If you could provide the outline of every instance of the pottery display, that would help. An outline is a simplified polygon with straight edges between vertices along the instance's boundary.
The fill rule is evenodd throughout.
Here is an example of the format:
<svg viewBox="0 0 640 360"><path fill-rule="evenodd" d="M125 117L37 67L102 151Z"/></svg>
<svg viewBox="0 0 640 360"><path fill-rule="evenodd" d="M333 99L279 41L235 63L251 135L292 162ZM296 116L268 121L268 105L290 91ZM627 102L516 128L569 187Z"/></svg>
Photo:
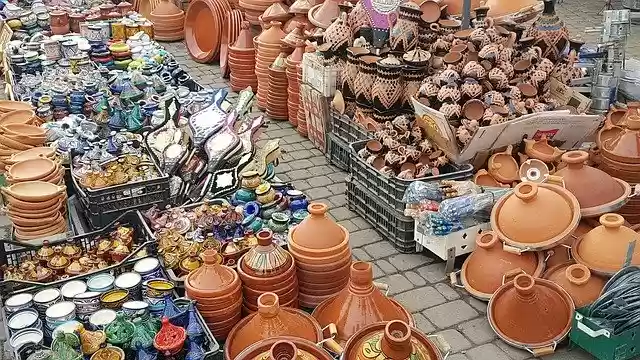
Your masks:
<svg viewBox="0 0 640 360"><path fill-rule="evenodd" d="M191 57L196 61L202 63L208 63L214 60L218 56L222 35L223 21L231 10L229 2L217 0L199 0L190 2L185 15L184 26L185 31L184 36L188 51Z"/></svg>
<svg viewBox="0 0 640 360"><path fill-rule="evenodd" d="M173 41L182 40L184 36L185 12L180 9L171 0L162 0L150 14L149 19L154 23L154 38L160 41Z"/></svg>
<svg viewBox="0 0 640 360"><path fill-rule="evenodd" d="M220 54L220 64L222 76L228 79L230 71L230 46L235 43L242 29L241 24L243 21L243 13L239 10L235 9L230 11L229 16L224 19L224 27L221 39ZM245 88L248 86L244 86L241 88Z"/></svg>
<svg viewBox="0 0 640 360"><path fill-rule="evenodd" d="M280 22L273 22L265 25L265 30L253 40L256 46L256 53L255 72L257 76L258 83L257 94L257 104L260 109L266 109L267 101L267 96L269 92L270 73L269 69L281 52L281 41L285 34L282 30Z"/></svg>
<svg viewBox="0 0 640 360"><path fill-rule="evenodd" d="M323 338L321 327L314 318L302 311L295 308L285 307L280 304L278 295L274 293L263 293L258 299L258 311L255 313L244 318L232 329L227 338L224 349L225 359L235 359L242 351L250 346L263 340L283 336L289 336L304 339L314 343L320 342Z"/></svg>
<svg viewBox="0 0 640 360"><path fill-rule="evenodd" d="M326 205L321 203L312 203L308 205L309 216L289 231L289 237L288 250L295 260L299 285L299 302L301 307L314 308L323 301L339 293L348 284L351 261L351 251L349 247L349 234L346 229L329 218L326 213L328 209Z"/></svg>
<svg viewBox="0 0 640 360"><path fill-rule="evenodd" d="M286 101L284 101L287 97L287 91L288 85L286 73L286 66L285 62L286 58L286 54L282 51L268 69L268 81L265 112L270 117L277 120L286 120L288 117L288 105Z"/></svg>
<svg viewBox="0 0 640 360"><path fill-rule="evenodd" d="M258 89L258 84L255 69L255 58L256 50L253 44L253 37L251 33L249 21L243 21L241 25L241 29L237 37L236 41L229 46L229 50L228 61L231 74L230 75L231 86L234 91L245 88L249 86L253 89Z"/></svg>
<svg viewBox="0 0 640 360"><path fill-rule="evenodd" d="M288 86L287 90L288 96L287 100L288 118L289 122L294 126L298 126L298 112L302 106L300 98L301 98L300 89L301 80L298 74L297 68L301 65L305 49L305 45L303 41L299 41L296 46L295 50L285 59L287 80Z"/></svg>
<svg viewBox="0 0 640 360"><path fill-rule="evenodd" d="M606 280L603 278L591 273L587 267L581 264L577 264L573 261L567 261L567 262L548 268L541 278L549 280L561 286L572 298L576 308L579 309L591 304L597 299L605 286Z"/></svg>
<svg viewBox="0 0 640 360"><path fill-rule="evenodd" d="M312 315L323 327L334 323L338 332L335 339L340 345L344 345L352 336L362 329L372 324L383 321L399 320L412 325L413 321L412 315L400 304L384 295L373 283L373 277L372 264L364 262L355 262L351 264L349 285L340 291L340 293L320 303L314 310Z"/></svg>

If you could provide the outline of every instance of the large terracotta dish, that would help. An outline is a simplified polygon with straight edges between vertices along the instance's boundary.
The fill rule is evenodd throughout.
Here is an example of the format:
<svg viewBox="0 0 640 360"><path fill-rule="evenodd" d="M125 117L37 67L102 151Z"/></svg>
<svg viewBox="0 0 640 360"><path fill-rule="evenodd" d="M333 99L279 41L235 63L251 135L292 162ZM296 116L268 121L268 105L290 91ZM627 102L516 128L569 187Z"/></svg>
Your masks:
<svg viewBox="0 0 640 360"><path fill-rule="evenodd" d="M10 124L28 124L32 123L36 113L32 110L28 110L16 110L0 115L0 126L4 126Z"/></svg>
<svg viewBox="0 0 640 360"><path fill-rule="evenodd" d="M502 197L498 200L492 210L490 219L492 228L498 236L507 245L512 246L522 251L545 250L558 245L571 235L578 225L580 218L580 208L577 198L567 190L559 186L544 183L540 184L529 182L522 182L515 187L513 192Z"/></svg>
<svg viewBox="0 0 640 360"><path fill-rule="evenodd" d="M603 171L586 165L585 164L589 157L588 153L584 151L570 151L562 155L562 161L568 165L558 171L553 175L562 177L566 189L573 193L579 201L581 208L581 215L584 217L590 217L599 216L605 213L615 211L624 206L627 202L632 190L630 185L624 181L612 177Z"/></svg>
<svg viewBox="0 0 640 360"><path fill-rule="evenodd" d="M58 186L47 182L39 181L25 181L2 189L2 192L7 194L11 197L22 201L31 202L47 201L52 199L66 190L66 186Z"/></svg>
<svg viewBox="0 0 640 360"><path fill-rule="evenodd" d="M495 291L507 281L517 275L524 273L537 277L541 275L544 268L544 254L540 252L525 252L521 254L517 254L505 251L496 234L492 231L485 231L476 237L476 248L464 262L460 274L460 279L465 289L474 297L483 301L488 301L493 295Z"/></svg>
<svg viewBox="0 0 640 360"><path fill-rule="evenodd" d="M38 180L42 179L53 172L56 169L57 165L53 160L43 157L40 157L21 161L13 165L7 167L8 175L16 181L25 181Z"/></svg>
<svg viewBox="0 0 640 360"><path fill-rule="evenodd" d="M218 8L215 4L215 0L193 0L190 4L185 17L185 40L189 54L196 62L203 63L208 63L214 60L218 52L222 26L220 22L221 16L218 12Z"/></svg>
<svg viewBox="0 0 640 360"><path fill-rule="evenodd" d="M54 157L55 153L55 149L52 147L36 147L31 149L27 150L14 154L9 158L7 158L4 162L10 165L14 164L21 161L45 157L50 159Z"/></svg>
<svg viewBox="0 0 640 360"><path fill-rule="evenodd" d="M323 338L322 331L317 321L312 317L306 313L300 310L291 308L280 307L278 296L273 293L264 293L258 299L258 312L244 318L232 329L228 336L224 347L225 359L229 360L233 360L246 348L262 340L280 336L291 336L308 340L314 343L320 342Z"/></svg>
<svg viewBox="0 0 640 360"><path fill-rule="evenodd" d="M8 113L9 112L16 110L33 110L33 106L29 103L28 102L24 102L8 100L0 100L0 112Z"/></svg>
<svg viewBox="0 0 640 360"><path fill-rule="evenodd" d="M606 282L604 278L591 274L590 270L585 265L577 264L572 260L566 262L547 269L543 275L543 278L551 281L561 286L564 290L568 292L574 302L575 307L579 309L592 303L598 298Z"/></svg>
<svg viewBox="0 0 640 360"><path fill-rule="evenodd" d="M631 229L623 225L626 220L619 214L608 213L601 216L600 219L601 226L596 227L575 242L572 248L572 255L577 262L586 266L594 273L606 276L612 276L623 267L628 253L629 248L633 242L640 243L640 235ZM635 245L631 258L630 265L640 265L640 246Z"/></svg>

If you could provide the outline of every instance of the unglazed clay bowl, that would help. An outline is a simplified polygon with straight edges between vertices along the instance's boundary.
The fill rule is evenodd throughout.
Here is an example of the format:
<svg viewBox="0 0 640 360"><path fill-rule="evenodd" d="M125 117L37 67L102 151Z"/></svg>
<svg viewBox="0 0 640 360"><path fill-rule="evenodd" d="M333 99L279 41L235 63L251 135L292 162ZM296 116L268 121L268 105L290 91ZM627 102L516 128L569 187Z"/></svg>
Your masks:
<svg viewBox="0 0 640 360"><path fill-rule="evenodd" d="M30 181L42 179L53 172L57 168L57 163L47 158L42 157L38 158L21 161L7 168L8 175L15 181Z"/></svg>
<svg viewBox="0 0 640 360"><path fill-rule="evenodd" d="M279 297L284 295L288 293L293 289L297 289L299 285L298 286L298 282L295 278L293 281L290 280L285 283L275 285L267 286L263 286L257 289L251 287L245 286L243 288L243 296L245 299L252 298L256 300L262 294L266 292L271 292L276 293Z"/></svg>
<svg viewBox="0 0 640 360"><path fill-rule="evenodd" d="M50 223L48 222L36 221L38 222L34 223L39 225L21 226L16 223L13 224L14 228L24 233L37 232L45 230L52 228L59 227L60 223L65 220L62 217L58 216L55 221Z"/></svg>
<svg viewBox="0 0 640 360"><path fill-rule="evenodd" d="M296 260L297 267L310 271L329 271L344 266L344 264L351 261L351 251L348 246L341 251L340 253L327 256L318 257L308 256L307 254L299 252L297 248L289 247L289 251Z"/></svg>
<svg viewBox="0 0 640 360"><path fill-rule="evenodd" d="M39 158L41 155L47 158L52 159L55 154L55 149L51 147L40 146L42 147L37 147L17 153L14 153L10 158L6 159L5 164L12 165L20 161L27 160L35 158Z"/></svg>
<svg viewBox="0 0 640 360"><path fill-rule="evenodd" d="M37 126L30 125L22 123L14 123L12 124L6 124L2 126L2 130L3 129L7 135L21 135L29 137L35 137L46 138L45 130Z"/></svg>
<svg viewBox="0 0 640 360"><path fill-rule="evenodd" d="M17 237L21 239L37 239L46 236L62 233L66 231L66 223L62 222L53 227L44 230L34 231L24 231L16 229L15 232Z"/></svg>
<svg viewBox="0 0 640 360"><path fill-rule="evenodd" d="M336 295L337 292L335 293L324 296L315 296L307 295L303 293L300 293L298 299L299 299L299 303L301 307L310 308L314 308L324 301Z"/></svg>
<svg viewBox="0 0 640 360"><path fill-rule="evenodd" d="M42 224L53 224L58 225L61 218L60 212L56 212L52 216L45 218L35 219L23 218L17 215L10 215L9 217L13 224L19 226L26 228L29 227L38 226Z"/></svg>
<svg viewBox="0 0 640 360"><path fill-rule="evenodd" d="M32 211L24 211L18 208L17 208L10 204L7 205L7 214L14 216L19 216L25 219L35 219L48 218L55 215L56 212L58 212L64 203L61 198L55 205L44 210Z"/></svg>
<svg viewBox="0 0 640 360"><path fill-rule="evenodd" d="M26 144L23 144L3 135L4 134L2 130L0 130L0 143L7 147L7 148L16 150L21 151L30 149L34 147L34 146Z"/></svg>
<svg viewBox="0 0 640 360"><path fill-rule="evenodd" d="M198 298L192 297L192 299L197 301L197 305L199 309L202 309L202 311L216 311L221 309L226 308L236 303L242 299L242 292L237 290L234 290L228 294L223 296L213 298Z"/></svg>
<svg viewBox="0 0 640 360"><path fill-rule="evenodd" d="M339 268L333 268L332 270L320 271L309 271L302 268L298 266L297 274L300 280L307 282L312 282L320 284L326 284L334 282L338 278L342 278L348 275L350 271L351 261L345 263L345 265Z"/></svg>
<svg viewBox="0 0 640 360"><path fill-rule="evenodd" d="M3 194L7 194L11 197L22 201L31 202L47 201L56 197L67 190L65 186L59 186L45 182L39 181L28 181L26 182L18 183L2 189Z"/></svg>
<svg viewBox="0 0 640 360"><path fill-rule="evenodd" d="M27 145L35 146L39 146L43 145L46 141L46 137L26 136L27 135L15 134L6 134L5 132L5 136L17 142L20 142Z"/></svg>
<svg viewBox="0 0 640 360"><path fill-rule="evenodd" d="M61 198L64 202L66 199L66 193L64 193L45 201L36 202L28 201L24 201L14 198L7 194L3 194L6 200L11 206L17 210L24 212L31 212L35 211L39 212L48 209L56 204Z"/></svg>
<svg viewBox="0 0 640 360"><path fill-rule="evenodd" d="M307 293L307 290L314 292L327 294L328 293L335 292L339 291L347 285L349 280L349 276L344 278L335 279L333 283L320 284L313 282L307 282L299 281L299 288L302 293Z"/></svg>
<svg viewBox="0 0 640 360"><path fill-rule="evenodd" d="M28 109L30 110L16 110L0 115L0 126L3 126L11 124L28 124L32 122L35 116L35 111Z"/></svg>

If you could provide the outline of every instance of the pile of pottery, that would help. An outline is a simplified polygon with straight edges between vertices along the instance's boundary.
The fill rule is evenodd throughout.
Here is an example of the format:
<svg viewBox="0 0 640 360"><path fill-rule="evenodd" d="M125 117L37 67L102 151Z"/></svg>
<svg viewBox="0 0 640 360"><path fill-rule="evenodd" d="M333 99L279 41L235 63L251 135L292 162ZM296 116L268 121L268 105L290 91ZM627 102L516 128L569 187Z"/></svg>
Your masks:
<svg viewBox="0 0 640 360"><path fill-rule="evenodd" d="M263 110L267 107L267 98L269 91L269 69L281 51L281 40L285 35L281 28L281 22L271 22L261 34L254 39L254 43L257 49L255 70L258 81L258 89L257 93L258 101L258 107Z"/></svg>
<svg viewBox="0 0 640 360"><path fill-rule="evenodd" d="M288 20L285 24L283 30L287 33L292 31L300 24L304 24L304 30L307 31L313 30L314 26L309 20L307 15L310 9L314 6L313 1L305 0L295 0L289 8L289 14L293 14L293 17Z"/></svg>
<svg viewBox="0 0 640 360"><path fill-rule="evenodd" d="M129 65L132 60L131 55L132 55L130 47L126 43L120 42L116 42L111 44L108 48L113 58L113 63L116 69L123 70L127 70Z"/></svg>
<svg viewBox="0 0 640 360"><path fill-rule="evenodd" d="M296 263L299 286L299 302L301 307L314 308L323 301L337 294L348 284L351 264L351 251L349 245L349 233L346 229L329 218L326 213L328 208L324 203L311 203L308 208L310 215L298 225L290 230L288 249Z"/></svg>
<svg viewBox="0 0 640 360"><path fill-rule="evenodd" d="M244 10L245 16L247 20L253 25L259 25L260 23L259 17L273 4L280 2L277 0L270 0L266 1L256 0L240 0L238 4L240 8Z"/></svg>
<svg viewBox="0 0 640 360"><path fill-rule="evenodd" d="M250 86L253 90L258 88L258 82L255 71L256 59L256 50L254 46L249 22L243 21L241 26L241 30L235 42L228 49L229 52L228 61L230 69L230 81L232 90L237 91Z"/></svg>
<svg viewBox="0 0 640 360"><path fill-rule="evenodd" d="M308 133L308 129L306 120L306 116L304 108L304 102L303 97L301 93L299 93L299 101L297 115L297 124L296 129L299 134L304 137L307 137ZM303 69L301 63L296 66L296 72L299 86L302 82L303 74Z"/></svg>
<svg viewBox="0 0 640 360"><path fill-rule="evenodd" d="M236 9L230 11L229 15L225 20L225 30L222 36L220 54L220 59L221 75L225 78L229 78L230 71L229 60L230 51L228 47L235 43L242 29L243 15L241 11ZM249 33L247 44L251 44L251 37Z"/></svg>
<svg viewBox="0 0 640 360"><path fill-rule="evenodd" d="M288 85L285 66L286 56L287 55L282 51L269 68L268 89L267 95L266 114L270 117L277 120L286 120L288 116L288 105L287 101L288 97L286 96Z"/></svg>
<svg viewBox="0 0 640 360"><path fill-rule="evenodd" d="M281 1L277 1L270 5L258 18L261 27L264 28L264 25L269 23L273 21L277 21L285 24L290 18L289 11L289 7Z"/></svg>
<svg viewBox="0 0 640 360"><path fill-rule="evenodd" d="M233 327L241 319L243 299L241 281L235 270L223 265L219 265L216 261L217 252L213 250L206 250L202 255L204 263L201 267L187 275L185 282L185 292L188 297L197 302L197 307L207 324L217 339L225 339Z"/></svg>
<svg viewBox="0 0 640 360"><path fill-rule="evenodd" d="M298 121L298 112L300 105L300 84L302 80L298 75L297 67L301 64L305 46L303 42L299 42L292 54L288 56L285 62L286 66L286 73L288 85L287 93L288 93L287 105L289 122L295 127L297 127Z"/></svg>
<svg viewBox="0 0 640 360"><path fill-rule="evenodd" d="M152 21L154 28L154 36L157 41L175 41L182 40L184 37L185 12L176 6L173 1L167 0L162 0L150 14L148 19Z"/></svg>
<svg viewBox="0 0 640 360"><path fill-rule="evenodd" d="M203 63L208 63L216 59L219 53L222 39L222 32L224 22L226 18L232 10L228 1L224 0L195 0L190 2L185 17L184 27L185 31L184 35L188 53L196 62Z"/></svg>

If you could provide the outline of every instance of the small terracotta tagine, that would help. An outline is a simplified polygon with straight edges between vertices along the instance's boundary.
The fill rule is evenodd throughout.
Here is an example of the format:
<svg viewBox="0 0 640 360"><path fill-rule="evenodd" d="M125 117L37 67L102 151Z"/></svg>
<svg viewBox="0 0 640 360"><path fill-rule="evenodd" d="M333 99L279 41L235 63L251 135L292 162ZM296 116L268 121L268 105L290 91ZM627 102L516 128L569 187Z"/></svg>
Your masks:
<svg viewBox="0 0 640 360"><path fill-rule="evenodd" d="M574 302L576 309L579 309L592 303L598 298L606 282L604 278L591 274L590 270L585 265L577 264L573 261L569 261L562 264L557 265L546 270L542 278L549 280L561 286L564 290L568 292Z"/></svg>

